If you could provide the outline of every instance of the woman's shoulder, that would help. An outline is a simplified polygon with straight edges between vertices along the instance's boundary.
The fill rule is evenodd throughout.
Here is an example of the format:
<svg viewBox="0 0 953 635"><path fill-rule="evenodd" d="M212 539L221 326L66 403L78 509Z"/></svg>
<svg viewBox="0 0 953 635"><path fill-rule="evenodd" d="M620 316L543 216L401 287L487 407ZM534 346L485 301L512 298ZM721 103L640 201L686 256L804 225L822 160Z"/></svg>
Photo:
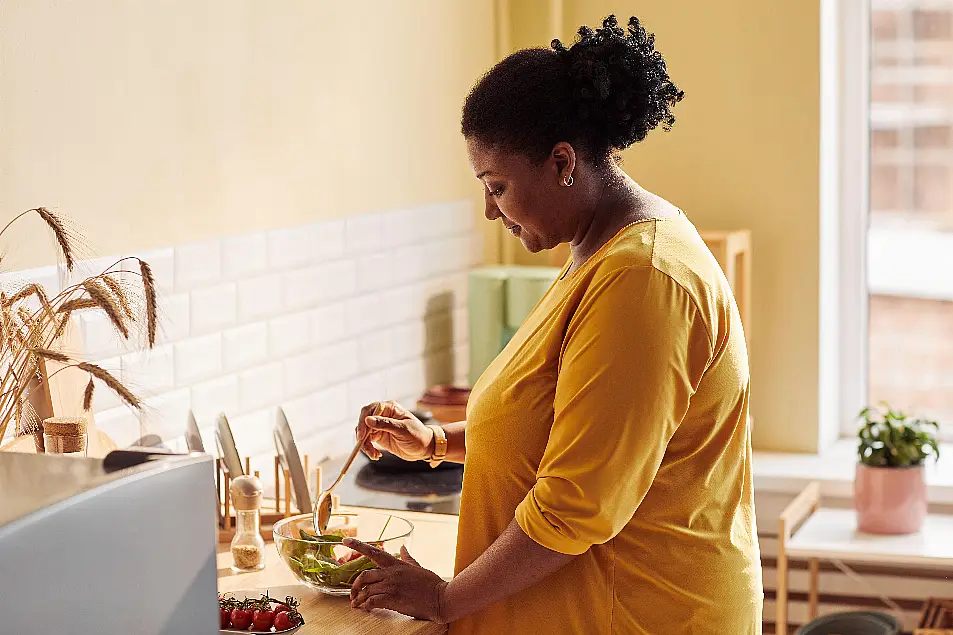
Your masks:
<svg viewBox="0 0 953 635"><path fill-rule="evenodd" d="M678 216L636 223L624 229L608 244L592 265L585 285L591 289L598 287L610 279L622 276L648 276L665 279L669 282L663 287L687 293L708 319L716 319L730 304L731 292L720 266L692 223L683 213Z"/></svg>
<svg viewBox="0 0 953 635"><path fill-rule="evenodd" d="M629 269L654 269L671 277L681 285L690 288L712 284L720 271L720 267L696 229L683 213L676 216L633 223L619 232L594 259L591 278L595 280Z"/></svg>

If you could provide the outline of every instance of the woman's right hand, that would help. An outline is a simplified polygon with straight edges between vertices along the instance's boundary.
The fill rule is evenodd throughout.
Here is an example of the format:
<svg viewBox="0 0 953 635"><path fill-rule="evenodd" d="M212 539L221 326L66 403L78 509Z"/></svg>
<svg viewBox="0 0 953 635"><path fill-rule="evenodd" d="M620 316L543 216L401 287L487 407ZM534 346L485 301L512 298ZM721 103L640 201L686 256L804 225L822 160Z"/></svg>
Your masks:
<svg viewBox="0 0 953 635"><path fill-rule="evenodd" d="M356 430L357 438L361 438L366 431L370 431L362 447L363 452L373 460L378 460L382 454L374 444L407 461L413 461L431 458L434 432L409 411L393 401L370 403L362 409Z"/></svg>

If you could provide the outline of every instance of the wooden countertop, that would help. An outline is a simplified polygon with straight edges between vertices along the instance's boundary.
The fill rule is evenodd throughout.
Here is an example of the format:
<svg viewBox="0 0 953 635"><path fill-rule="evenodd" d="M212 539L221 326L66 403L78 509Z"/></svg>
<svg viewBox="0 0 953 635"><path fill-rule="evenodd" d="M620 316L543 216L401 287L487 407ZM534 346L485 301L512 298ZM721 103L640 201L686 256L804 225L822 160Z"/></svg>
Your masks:
<svg viewBox="0 0 953 635"><path fill-rule="evenodd" d="M298 583L280 558L272 543L267 544L264 569L257 572L236 574L231 569L232 560L227 543L219 545L217 560L219 593L267 590L273 598L291 595L301 600L300 610L306 622L297 635L362 635L366 634L385 635L443 635L447 630L445 626L417 620L388 611L378 610L367 612L350 608L347 598L327 596ZM405 511L392 511L395 515L407 519L415 526L409 550L421 565L436 572L446 579L452 578L457 529L457 517ZM346 511L359 511L359 508L341 508Z"/></svg>

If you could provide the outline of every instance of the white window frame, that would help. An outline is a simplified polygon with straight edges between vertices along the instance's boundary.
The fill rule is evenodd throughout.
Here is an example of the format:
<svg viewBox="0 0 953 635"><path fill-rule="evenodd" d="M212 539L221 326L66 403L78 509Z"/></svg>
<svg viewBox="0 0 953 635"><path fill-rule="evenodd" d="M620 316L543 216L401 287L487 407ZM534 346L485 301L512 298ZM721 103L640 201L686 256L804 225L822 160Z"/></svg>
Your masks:
<svg viewBox="0 0 953 635"><path fill-rule="evenodd" d="M821 0L821 46L820 205L819 425L818 448L825 449L842 437L855 435L858 411L867 403L868 367L868 299L866 258L869 217L869 93L870 71L870 0Z"/></svg>
<svg viewBox="0 0 953 635"><path fill-rule="evenodd" d="M819 393L819 450L828 447L840 438L856 436L859 410L868 404L869 360L868 312L871 282L882 292L903 291L909 287L908 276L901 271L874 265L868 268L867 255L869 240L870 150L871 0L821 0L820 256ZM939 285L937 280L924 280L916 297L950 299L953 289L948 281ZM953 430L941 428L941 440L953 440ZM910 257L916 260L916 247L908 247ZM947 253L946 260L953 261L953 255Z"/></svg>

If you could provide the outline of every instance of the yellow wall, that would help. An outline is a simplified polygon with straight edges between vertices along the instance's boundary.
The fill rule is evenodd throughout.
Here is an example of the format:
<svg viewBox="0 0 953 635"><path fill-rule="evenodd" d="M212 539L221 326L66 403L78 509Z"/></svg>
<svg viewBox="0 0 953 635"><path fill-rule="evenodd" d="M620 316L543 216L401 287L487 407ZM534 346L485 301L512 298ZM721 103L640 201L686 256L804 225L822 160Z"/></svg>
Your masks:
<svg viewBox="0 0 953 635"><path fill-rule="evenodd" d="M363 0L351 2L227 0L89 0L68 3L50 0L3 0L0 11L0 219L40 204L67 214L82 225L100 253L107 254L368 211L474 196L480 192L469 170L459 128L460 103L472 83L494 60L493 1ZM49 240L34 227L4 241L18 267L52 261Z"/></svg>
<svg viewBox="0 0 953 635"><path fill-rule="evenodd" d="M749 0L638 2L615 0L563 0L563 38L570 38L581 24L597 25L605 15L615 12L623 24L634 11L657 36L657 45L667 59L672 77L687 95L676 109L677 124L671 133L654 132L643 144L625 153L625 168L638 182L683 208L700 229L752 229L753 239L753 331L751 335L754 441L757 448L799 451L816 451L818 434L819 76L819 7L817 2L756 2ZM528 28L514 18L511 29L537 31L545 16ZM514 17L521 15L519 8L510 8Z"/></svg>

